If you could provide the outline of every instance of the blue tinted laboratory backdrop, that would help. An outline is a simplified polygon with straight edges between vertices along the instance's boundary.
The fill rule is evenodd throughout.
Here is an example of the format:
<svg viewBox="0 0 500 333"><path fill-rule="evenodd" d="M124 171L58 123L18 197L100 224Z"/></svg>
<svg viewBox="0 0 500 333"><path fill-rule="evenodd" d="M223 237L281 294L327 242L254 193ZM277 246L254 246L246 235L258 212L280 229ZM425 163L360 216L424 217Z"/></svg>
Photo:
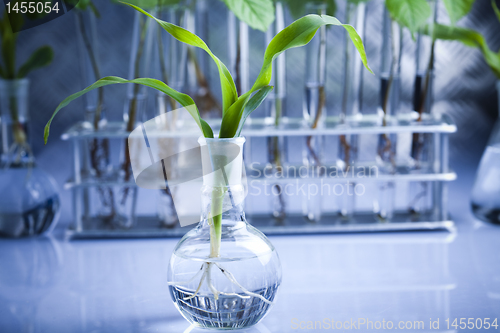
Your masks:
<svg viewBox="0 0 500 333"><path fill-rule="evenodd" d="M48 44L54 48L55 58L51 66L32 73L30 108L32 123L32 143L39 165L51 173L56 179L62 190L62 222L68 223L71 219L70 193L62 189L62 185L71 175L72 158L70 144L59 139L64 130L83 118L83 99L77 100L64 110L55 120L52 127L51 140L47 146L42 145L43 128L50 115L60 101L69 95L83 88L79 64L74 12L46 24L20 33L18 57L20 63L38 46ZM453 42L439 42L437 46L435 100L433 112L450 114L457 124L460 131L452 137L452 158L465 150L480 153L497 113L497 101L494 83L495 79L478 51ZM98 32L103 76L112 75L127 77L131 35L134 13L131 8L108 1L95 1L102 18L98 22ZM287 53L288 86L287 115L301 115L302 93L304 74L304 48ZM497 50L500 46L499 24L491 10L489 1L477 0L472 12L458 24L475 29L485 34L491 48ZM333 111L338 103L335 92L341 81L340 63L334 63L340 58L343 33L343 29L330 29L328 33L329 52L328 85L330 92L327 106ZM216 33L225 29L226 12L221 0L210 0L210 23L218 26L209 38L208 44L222 60L226 59L226 38L221 38ZM373 8L368 24L366 43L369 61L374 70L378 73L379 51L381 36L381 8ZM107 114L110 120L120 120L126 91L125 86L111 86L106 89ZM257 72L261 64L264 47L262 32L252 32L250 37L252 76ZM366 73L365 112L374 113L378 97L376 77ZM411 71L403 70L402 85L404 98L409 98L414 77L404 74ZM439 8L439 20L443 23L448 22L443 8ZM408 49L404 51L411 56L412 50ZM154 101L147 106L154 109ZM404 64L413 64L411 59ZM287 24L293 20L288 16Z"/></svg>

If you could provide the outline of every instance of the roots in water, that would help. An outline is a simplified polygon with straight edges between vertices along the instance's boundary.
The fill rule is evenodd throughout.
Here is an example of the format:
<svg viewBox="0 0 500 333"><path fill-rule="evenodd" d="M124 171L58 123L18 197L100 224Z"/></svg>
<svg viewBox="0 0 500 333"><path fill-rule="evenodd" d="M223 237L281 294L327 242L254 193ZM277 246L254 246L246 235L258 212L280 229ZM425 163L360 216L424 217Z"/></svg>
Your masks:
<svg viewBox="0 0 500 333"><path fill-rule="evenodd" d="M247 299L251 297L255 297L260 299L268 304L272 304L272 302L268 300L260 294L253 293L241 285L235 278L233 274L219 264L214 262L206 262L202 264L199 271L189 280L182 282L170 282L167 284L174 286L186 285L190 283L196 279L201 273L202 275L200 281L197 288L194 293L190 296L183 299L188 300L193 298L197 295L203 284L206 281L208 287L214 295L215 300L218 300L219 295L231 296L235 296L240 298ZM229 293L218 291L215 287L212 282L212 273L211 271L213 266L216 266L222 273L231 283L239 288L245 295L241 295L237 293Z"/></svg>

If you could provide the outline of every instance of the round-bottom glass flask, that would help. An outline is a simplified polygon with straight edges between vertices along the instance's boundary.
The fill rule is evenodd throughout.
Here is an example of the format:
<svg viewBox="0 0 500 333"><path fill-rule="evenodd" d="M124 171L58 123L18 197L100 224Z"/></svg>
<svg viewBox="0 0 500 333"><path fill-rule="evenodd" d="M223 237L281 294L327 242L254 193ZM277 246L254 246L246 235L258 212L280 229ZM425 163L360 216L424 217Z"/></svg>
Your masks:
<svg viewBox="0 0 500 333"><path fill-rule="evenodd" d="M216 329L239 329L255 325L265 316L275 301L276 294L281 282L281 267L278 255L273 246L263 233L247 223L242 205L245 194L242 178L242 149L245 138L223 139L205 139L200 139L204 177L202 191L202 221L182 238L175 248L170 261L168 275L169 290L175 305L187 320L198 327Z"/></svg>
<svg viewBox="0 0 500 333"><path fill-rule="evenodd" d="M45 233L53 229L59 216L60 204L57 185L52 177L37 166L29 144L29 116L28 112L29 82L27 78L17 80L0 80L0 131L1 135L0 146L0 237L11 237L34 236Z"/></svg>

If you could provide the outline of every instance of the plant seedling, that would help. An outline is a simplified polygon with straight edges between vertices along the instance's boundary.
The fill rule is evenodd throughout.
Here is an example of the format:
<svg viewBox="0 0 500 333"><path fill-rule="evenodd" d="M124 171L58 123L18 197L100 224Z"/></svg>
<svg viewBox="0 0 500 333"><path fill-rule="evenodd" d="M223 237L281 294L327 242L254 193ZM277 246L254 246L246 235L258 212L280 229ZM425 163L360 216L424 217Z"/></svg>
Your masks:
<svg viewBox="0 0 500 333"><path fill-rule="evenodd" d="M246 119L264 100L273 88L270 84L272 73L272 65L275 58L288 49L304 46L310 42L320 27L330 25L344 27L359 53L366 68L372 72L367 63L366 55L362 41L355 29L349 25L343 24L333 16L323 15L307 15L295 21L276 35L269 44L265 52L263 64L256 81L248 92L238 95L234 81L228 69L208 47L202 39L187 30L165 21L156 18L139 7L129 4L128 5L154 20L164 29L176 39L189 45L200 48L207 52L218 68L220 79L222 95L222 121L218 138L230 138L239 137ZM140 78L129 80L118 77L105 77L83 90L68 97L59 104L45 127L44 136L45 144L48 139L51 122L59 111L75 99L92 90L112 84L132 83L147 86L163 92L175 100L190 113L206 138L214 138L213 130L206 121L201 118L198 108L191 97L175 90L162 81L150 78ZM210 223L210 258L216 258L220 256L222 218L220 213L222 205L221 194L228 190L222 183L220 187L214 187L212 195L212 207L209 215ZM215 263L208 261L203 263L198 273L189 282L193 280L202 272L202 276L198 288L191 297L196 296L205 279L216 300L221 292L215 290L211 282L211 267L216 265L230 281L243 291L246 296L239 297L259 297L250 292L238 283L230 272L220 267ZM171 284L183 284L174 282Z"/></svg>
<svg viewBox="0 0 500 333"><path fill-rule="evenodd" d="M6 80L13 81L25 78L32 71L47 66L52 62L53 56L53 50L48 46L42 46L33 52L26 62L19 67L16 64L16 48L18 34L12 31L19 31L26 21L35 17L28 15L23 15L20 13L13 12L8 15L5 11L2 19L0 17L0 40L1 52L0 56L1 60L0 65L0 78ZM8 151L14 155L17 149L16 161L20 160L22 153L27 152L31 157L31 149L28 144L25 129L20 121L16 96L11 96L8 104L10 107L10 114L12 121L12 127L14 142ZM10 3L13 5L15 0Z"/></svg>

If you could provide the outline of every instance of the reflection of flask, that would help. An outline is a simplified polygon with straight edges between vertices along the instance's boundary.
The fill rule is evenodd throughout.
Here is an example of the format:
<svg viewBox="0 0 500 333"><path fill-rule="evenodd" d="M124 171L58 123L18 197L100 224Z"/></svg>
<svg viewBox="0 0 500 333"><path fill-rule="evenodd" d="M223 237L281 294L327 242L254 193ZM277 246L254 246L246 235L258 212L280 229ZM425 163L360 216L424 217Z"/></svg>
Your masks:
<svg viewBox="0 0 500 333"><path fill-rule="evenodd" d="M28 102L28 95L29 79L19 80L0 80L0 101L2 144L2 154L0 166L0 234L12 237L41 234L52 228L59 211L59 199L57 187L53 179L47 174L36 166L28 140L29 129Z"/></svg>
<svg viewBox="0 0 500 333"><path fill-rule="evenodd" d="M478 169L474 186L472 192L471 205L475 216L482 220L497 224L500 224L500 120L497 120L494 129L487 147L483 155ZM500 81L497 81L497 87L499 98L499 115L500 113Z"/></svg>
<svg viewBox="0 0 500 333"><path fill-rule="evenodd" d="M483 224L479 226L474 226L471 236L470 254L475 265L476 269L478 282L477 284L478 288L474 292L482 296L482 303L486 305L485 309L489 309L490 313L500 313L500 272L497 265L492 265L492 262L496 259L500 249L500 244L498 241L498 231L496 226Z"/></svg>
<svg viewBox="0 0 500 333"><path fill-rule="evenodd" d="M60 281L62 262L62 252L57 242L50 237L41 237L34 239L17 240L13 242L0 242L0 289L0 315L2 332L38 332L43 331L42 325L46 323L44 315L46 308L40 303L50 294Z"/></svg>

